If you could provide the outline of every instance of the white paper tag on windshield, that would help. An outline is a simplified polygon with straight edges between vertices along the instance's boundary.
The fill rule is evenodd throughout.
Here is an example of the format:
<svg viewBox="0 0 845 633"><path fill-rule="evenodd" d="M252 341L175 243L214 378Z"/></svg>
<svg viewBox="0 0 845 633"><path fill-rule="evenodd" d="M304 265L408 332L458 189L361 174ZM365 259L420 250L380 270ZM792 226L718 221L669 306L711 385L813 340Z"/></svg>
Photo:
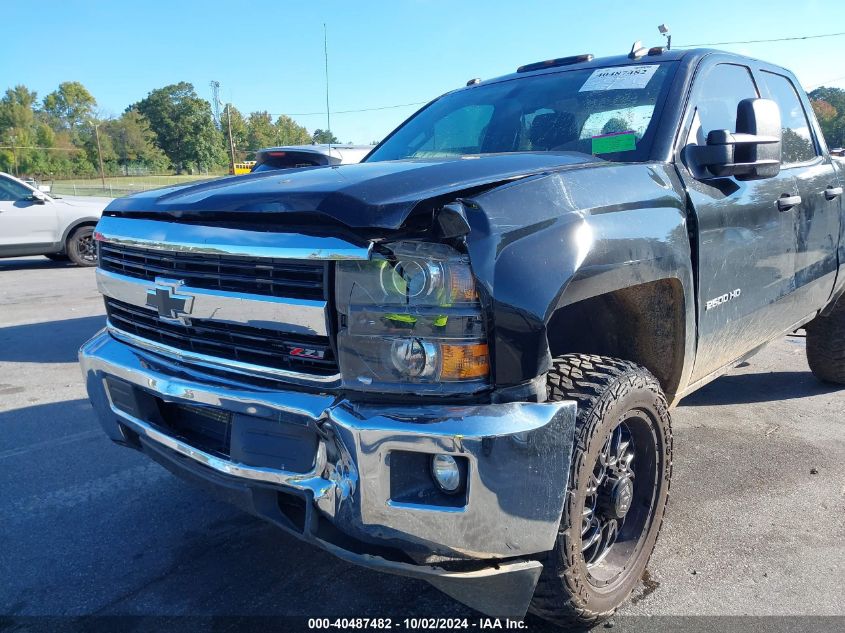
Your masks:
<svg viewBox="0 0 845 633"><path fill-rule="evenodd" d="M645 87L658 68L657 64L645 65L614 67L598 69L593 72L580 89L579 92L625 89L641 89Z"/></svg>

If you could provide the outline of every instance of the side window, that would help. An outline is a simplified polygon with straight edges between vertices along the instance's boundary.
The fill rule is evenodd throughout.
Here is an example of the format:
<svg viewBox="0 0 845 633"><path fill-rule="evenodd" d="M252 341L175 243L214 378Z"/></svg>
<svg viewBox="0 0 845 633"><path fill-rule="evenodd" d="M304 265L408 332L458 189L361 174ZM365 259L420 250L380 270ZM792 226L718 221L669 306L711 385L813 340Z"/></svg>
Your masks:
<svg viewBox="0 0 845 633"><path fill-rule="evenodd" d="M817 154L806 115L794 86L787 77L780 75L763 71L762 75L772 99L776 101L780 109L782 130L782 162L784 166L812 160Z"/></svg>
<svg viewBox="0 0 845 633"><path fill-rule="evenodd" d="M5 201L16 201L28 199L32 194L31 190L24 186L18 183L0 176L0 200Z"/></svg>
<svg viewBox="0 0 845 633"><path fill-rule="evenodd" d="M696 103L696 116L687 142L704 146L708 132L715 130L728 130L735 133L737 107L740 101L747 98L755 98L759 96L748 67L732 64L718 64L700 81L697 92Z"/></svg>

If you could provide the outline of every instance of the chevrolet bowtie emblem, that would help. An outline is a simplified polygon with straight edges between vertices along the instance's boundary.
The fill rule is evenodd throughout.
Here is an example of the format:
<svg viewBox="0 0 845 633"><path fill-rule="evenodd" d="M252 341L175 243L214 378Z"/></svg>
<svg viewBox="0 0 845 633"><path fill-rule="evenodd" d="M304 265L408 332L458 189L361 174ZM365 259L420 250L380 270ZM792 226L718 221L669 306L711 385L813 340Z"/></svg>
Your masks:
<svg viewBox="0 0 845 633"><path fill-rule="evenodd" d="M181 281L156 278L154 287L147 290L146 305L157 310L160 319L167 321L173 321L185 325L189 324L188 317L192 311L194 297L189 294L179 294L178 289L185 283Z"/></svg>

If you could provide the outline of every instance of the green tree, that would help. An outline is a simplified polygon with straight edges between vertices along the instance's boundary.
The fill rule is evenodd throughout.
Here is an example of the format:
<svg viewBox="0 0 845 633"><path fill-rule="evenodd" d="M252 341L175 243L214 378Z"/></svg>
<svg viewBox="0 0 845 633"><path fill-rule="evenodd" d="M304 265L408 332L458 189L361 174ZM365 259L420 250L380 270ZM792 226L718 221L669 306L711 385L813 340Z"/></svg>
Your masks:
<svg viewBox="0 0 845 633"><path fill-rule="evenodd" d="M330 130L317 129L313 134L312 138L312 142L316 144L325 144L329 143L334 144L338 144L339 140L334 136Z"/></svg>
<svg viewBox="0 0 845 633"><path fill-rule="evenodd" d="M296 123L293 119L286 115L282 115L277 118L275 125L276 129L276 145L302 145L311 143L312 139L306 128Z"/></svg>
<svg viewBox="0 0 845 633"><path fill-rule="evenodd" d="M99 175L99 156L101 152L104 170L107 174L116 174L118 170L117 161L118 157L111 138L105 131L106 122L92 120L86 128L78 130L76 145L84 150L86 163L92 165ZM94 126L100 127L99 134L99 147L97 141L97 133Z"/></svg>
<svg viewBox="0 0 845 633"><path fill-rule="evenodd" d="M254 151L259 149L276 145L276 129L273 123L272 118L268 112L251 112L246 122L247 128L247 142L249 151Z"/></svg>
<svg viewBox="0 0 845 633"><path fill-rule="evenodd" d="M34 164L38 150L26 149L35 145L37 133L34 107L37 99L37 93L29 90L26 86L18 85L5 91L4 95L0 100L0 145L9 145L13 148L0 150L0 169L21 174L30 173L37 166Z"/></svg>
<svg viewBox="0 0 845 633"><path fill-rule="evenodd" d="M146 98L131 107L148 119L151 130L155 133L159 146L167 156L178 172L194 168L203 169L223 164L225 160L220 132L215 127L209 102L198 97L192 84L184 81L151 91Z"/></svg>
<svg viewBox="0 0 845 633"><path fill-rule="evenodd" d="M6 90L4 95L0 100L0 131L12 128L23 129L31 127L35 121L34 107L37 99L37 94L21 84Z"/></svg>
<svg viewBox="0 0 845 633"><path fill-rule="evenodd" d="M94 109L97 104L96 100L86 88L80 82L62 82L57 90L47 95L43 101L43 107L56 129L69 129L72 134L88 123L94 116Z"/></svg>
<svg viewBox="0 0 845 633"><path fill-rule="evenodd" d="M828 145L832 147L845 147L845 90L832 87L819 87L808 94Z"/></svg>
<svg viewBox="0 0 845 633"><path fill-rule="evenodd" d="M149 122L141 113L134 109L130 109L122 114L119 118L107 121L101 126L101 142L104 132L113 150L115 162L125 171L129 166L134 165L142 166L154 170L162 170L166 168L169 162L166 156L156 145L156 137L150 128Z"/></svg>

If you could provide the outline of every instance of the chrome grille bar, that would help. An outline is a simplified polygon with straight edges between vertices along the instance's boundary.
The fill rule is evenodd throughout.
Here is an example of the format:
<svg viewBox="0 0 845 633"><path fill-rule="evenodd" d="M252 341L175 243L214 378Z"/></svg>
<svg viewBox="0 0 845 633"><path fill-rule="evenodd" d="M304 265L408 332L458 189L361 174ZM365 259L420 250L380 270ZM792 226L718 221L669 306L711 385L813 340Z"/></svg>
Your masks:
<svg viewBox="0 0 845 633"><path fill-rule="evenodd" d="M328 328L326 318L326 301L273 297L204 289L181 284L178 291L193 298L190 317L211 321L300 334L328 336ZM98 268L96 272L98 288L103 295L137 307L147 307L149 294L154 291L155 282L106 271Z"/></svg>
<svg viewBox="0 0 845 633"><path fill-rule="evenodd" d="M336 386L340 379L331 341L333 316L329 314L329 262L333 260L365 260L370 258L372 243L355 243L334 237L286 233L276 233L133 218L103 217L94 232L100 248L101 264L97 271L97 286L106 299L111 335L132 345L188 363L304 385Z"/></svg>
<svg viewBox="0 0 845 633"><path fill-rule="evenodd" d="M139 248L189 253L303 260L369 260L372 244L364 242L357 244L336 237L326 236L316 236L294 233L277 233L139 219L106 216L101 219L96 228L95 237L98 241L104 241Z"/></svg>

